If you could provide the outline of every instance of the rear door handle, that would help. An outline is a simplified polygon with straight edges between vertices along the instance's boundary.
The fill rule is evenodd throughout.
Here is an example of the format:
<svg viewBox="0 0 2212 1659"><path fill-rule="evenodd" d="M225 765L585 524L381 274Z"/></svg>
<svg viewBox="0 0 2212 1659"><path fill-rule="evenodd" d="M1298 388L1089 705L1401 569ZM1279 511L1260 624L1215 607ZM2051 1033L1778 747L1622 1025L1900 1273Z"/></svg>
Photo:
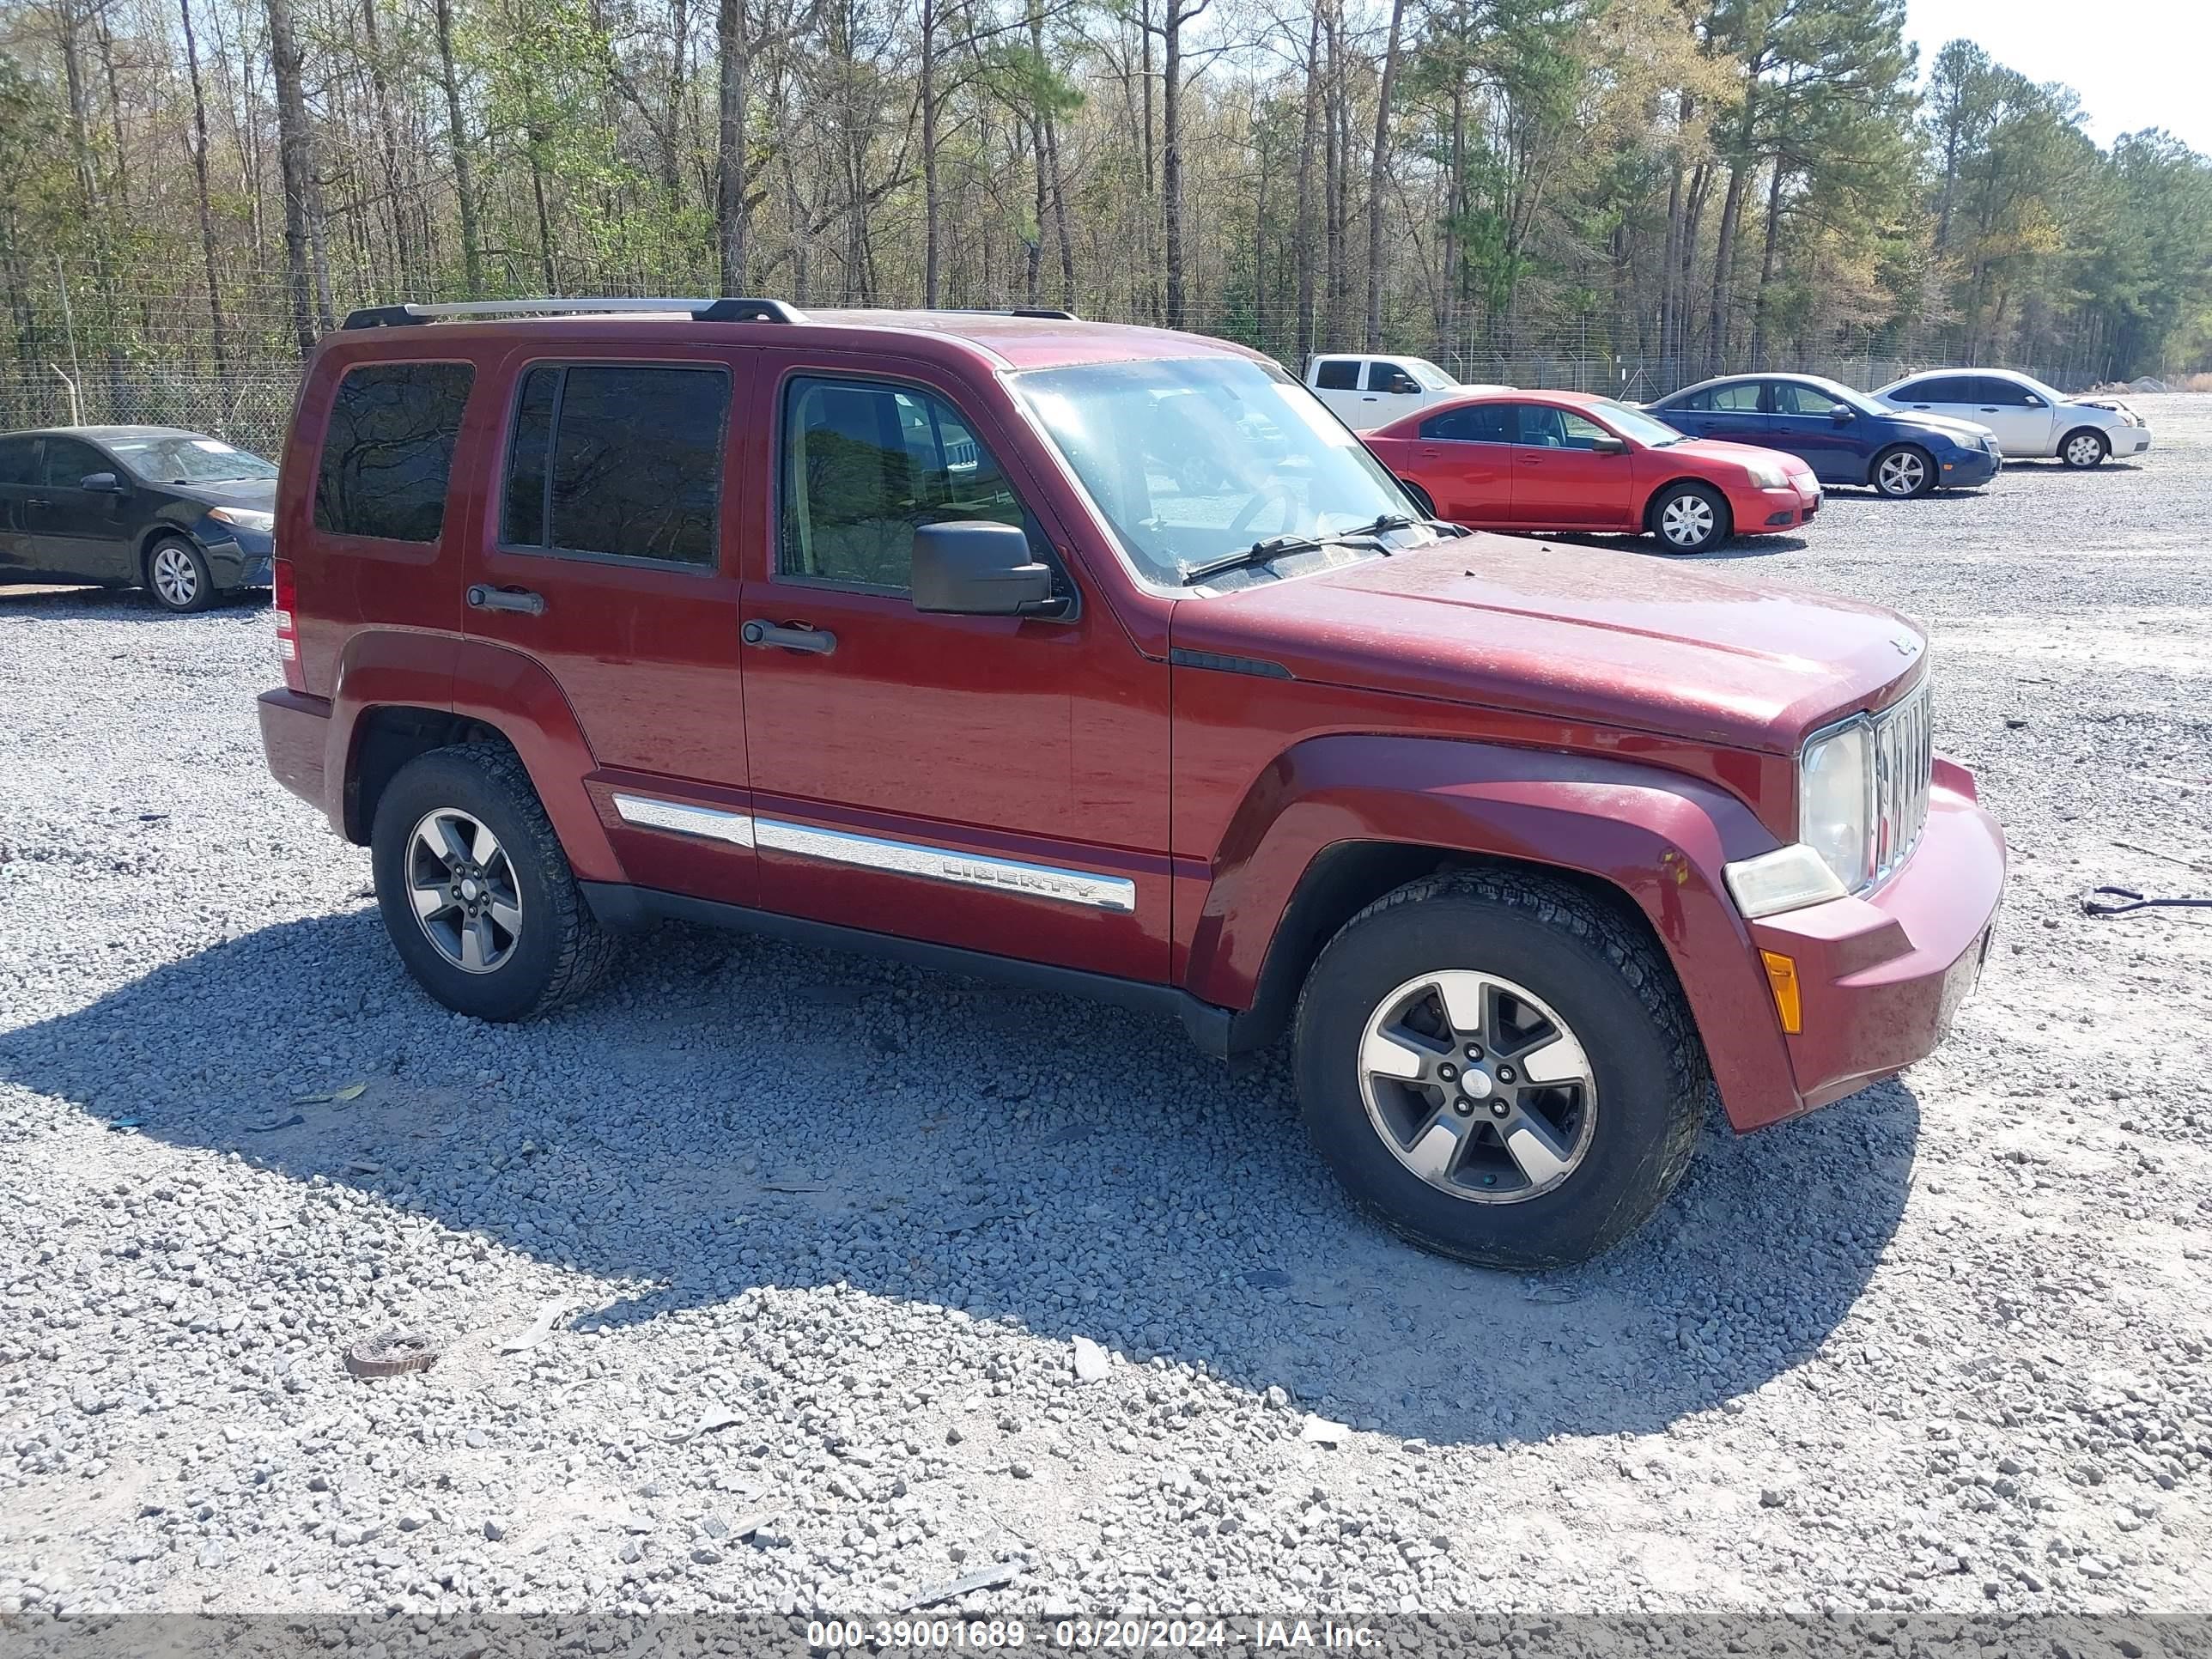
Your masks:
<svg viewBox="0 0 2212 1659"><path fill-rule="evenodd" d="M754 620L744 623L740 635L745 644L817 654L829 655L836 648L836 637L832 633L805 626L785 626Z"/></svg>
<svg viewBox="0 0 2212 1659"><path fill-rule="evenodd" d="M542 595L527 590L495 588L483 585L472 585L466 591L466 602L471 608L511 612L536 616L544 613L547 605Z"/></svg>

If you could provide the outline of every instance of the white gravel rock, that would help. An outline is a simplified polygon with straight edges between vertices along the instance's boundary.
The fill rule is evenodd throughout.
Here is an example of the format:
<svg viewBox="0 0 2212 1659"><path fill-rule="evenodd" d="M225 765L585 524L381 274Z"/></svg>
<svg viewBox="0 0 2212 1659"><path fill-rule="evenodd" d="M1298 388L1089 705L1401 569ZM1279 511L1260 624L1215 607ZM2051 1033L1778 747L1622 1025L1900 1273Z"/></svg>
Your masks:
<svg viewBox="0 0 2212 1659"><path fill-rule="evenodd" d="M131 595L0 595L0 1127L15 1201L0 1209L0 1607L459 1613L593 1607L890 1610L953 1586L963 1607L1936 1610L2202 1608L2212 1596L2212 1397L2203 1310L2212 1255L2212 928L2185 911L2086 919L2077 897L2096 884L2203 893L2212 845L2212 399L2162 398L2150 461L2082 476L2021 464L1979 495L1896 504L1838 491L1807 538L1746 542L1702 562L1893 604L1931 629L1941 744L1977 769L2016 860L1999 946L1948 1047L1901 1080L1747 1139L1711 1130L1682 1189L1649 1229L1602 1261L1532 1284L1418 1255L1355 1216L1304 1145L1279 1062L1232 1076L1130 1013L769 943L664 928L587 1004L521 1029L483 1026L436 1009L398 969L368 900L368 862L266 776L251 699L276 678L265 607L168 619ZM430 1370L366 1382L344 1372L348 1346L397 1327L445 1345ZM1334 1448L1303 1438L1308 1413L1348 1427Z"/></svg>

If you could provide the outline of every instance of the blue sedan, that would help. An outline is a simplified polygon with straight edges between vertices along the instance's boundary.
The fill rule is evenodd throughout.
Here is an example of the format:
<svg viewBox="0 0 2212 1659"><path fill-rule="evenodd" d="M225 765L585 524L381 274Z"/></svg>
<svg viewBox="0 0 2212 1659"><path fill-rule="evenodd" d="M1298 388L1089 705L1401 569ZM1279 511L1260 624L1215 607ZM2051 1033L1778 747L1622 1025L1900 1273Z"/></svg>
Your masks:
<svg viewBox="0 0 2212 1659"><path fill-rule="evenodd" d="M1723 440L1776 449L1802 457L1824 483L1870 485L1883 495L1899 498L1919 495L1938 488L1969 487L1988 483L2001 465L2001 447L1991 430L1967 422L1894 410L1836 381L1805 374L1762 374L1721 377L1689 386L1646 405L1648 411L1692 437Z"/></svg>

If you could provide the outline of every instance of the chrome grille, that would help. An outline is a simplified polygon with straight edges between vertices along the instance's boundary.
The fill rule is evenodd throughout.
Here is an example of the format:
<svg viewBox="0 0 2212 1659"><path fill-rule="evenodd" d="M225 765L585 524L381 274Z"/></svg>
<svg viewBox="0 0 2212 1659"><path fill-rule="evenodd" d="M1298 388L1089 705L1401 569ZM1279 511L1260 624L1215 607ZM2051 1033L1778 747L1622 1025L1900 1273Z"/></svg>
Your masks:
<svg viewBox="0 0 2212 1659"><path fill-rule="evenodd" d="M1932 775L1932 731L1929 685L1925 679L1908 697L1875 718L1872 734L1874 763L1873 882L1879 883L1894 872L1910 854L1926 826Z"/></svg>

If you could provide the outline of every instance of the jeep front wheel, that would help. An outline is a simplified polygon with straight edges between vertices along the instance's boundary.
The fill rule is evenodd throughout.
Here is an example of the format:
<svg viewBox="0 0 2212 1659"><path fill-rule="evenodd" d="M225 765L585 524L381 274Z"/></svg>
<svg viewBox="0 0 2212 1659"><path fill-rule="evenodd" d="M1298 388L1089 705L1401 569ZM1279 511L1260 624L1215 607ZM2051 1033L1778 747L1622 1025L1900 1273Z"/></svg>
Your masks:
<svg viewBox="0 0 2212 1659"><path fill-rule="evenodd" d="M1296 1071L1303 1114L1316 1146L1362 1207L1420 1246L1482 1264L1529 1272L1574 1263L1603 1252L1639 1226L1667 1197L1687 1166L1710 1088L1705 1054L1672 973L1639 928L1571 886L1542 877L1462 872L1431 878L1391 892L1346 925L1317 960L1301 999L1296 1029Z"/></svg>
<svg viewBox="0 0 2212 1659"><path fill-rule="evenodd" d="M491 1021L515 1021L581 996L592 987L611 959L615 942L589 912L550 821L517 755L500 744L469 744L434 750L410 762L392 778L377 805L370 838L375 890L386 931L404 964L431 996L454 1011Z"/></svg>

